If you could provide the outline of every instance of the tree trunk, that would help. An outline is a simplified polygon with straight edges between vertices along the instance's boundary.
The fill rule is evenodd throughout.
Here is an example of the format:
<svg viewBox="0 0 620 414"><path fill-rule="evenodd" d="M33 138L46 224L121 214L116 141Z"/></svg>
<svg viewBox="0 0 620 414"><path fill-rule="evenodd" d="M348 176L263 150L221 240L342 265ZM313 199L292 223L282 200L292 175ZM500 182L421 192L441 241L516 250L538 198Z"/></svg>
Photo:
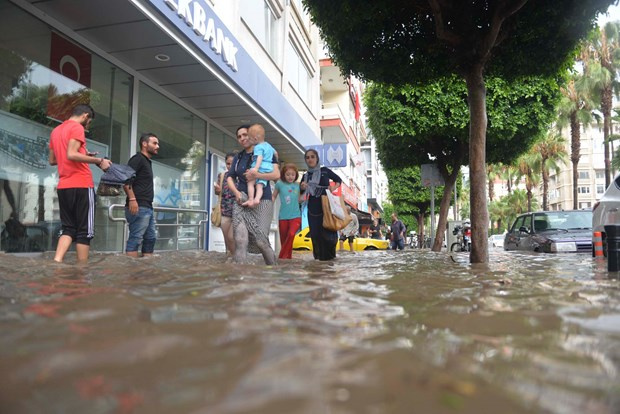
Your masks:
<svg viewBox="0 0 620 414"><path fill-rule="evenodd" d="M580 158L580 125L578 120L576 111L571 114L570 120L571 130L571 155L573 182L573 209L578 209L578 165Z"/></svg>
<svg viewBox="0 0 620 414"><path fill-rule="evenodd" d="M543 211L548 211L548 190L549 172L546 167L546 163L547 159L543 157L541 162L542 168L543 191Z"/></svg>
<svg viewBox="0 0 620 414"><path fill-rule="evenodd" d="M440 252L443 244L445 231L447 227L448 210L449 210L452 193L452 191L455 186L456 179L458 175L458 169L454 169L457 170L446 178L444 177L445 184L444 185L444 189L440 205L439 219L437 225L435 239L431 250L435 252Z"/></svg>
<svg viewBox="0 0 620 414"><path fill-rule="evenodd" d="M483 75L483 65L474 65L465 77L468 91L468 103L470 115L469 148L470 188L470 214L472 237L472 247L470 257L470 263L488 263L488 243L487 238L489 221L486 200L486 133L487 125L486 102L486 93Z"/></svg>
<svg viewBox="0 0 620 414"><path fill-rule="evenodd" d="M611 120L612 98L612 90L611 85L605 87L602 92L601 107L604 119L604 126L603 130L604 136L604 153L605 175L605 188L608 188L611 182L611 163L609 138L611 134Z"/></svg>
<svg viewBox="0 0 620 414"><path fill-rule="evenodd" d="M424 221L425 217L423 213L421 213L417 216L418 228L418 247L420 250L423 246L424 242Z"/></svg>

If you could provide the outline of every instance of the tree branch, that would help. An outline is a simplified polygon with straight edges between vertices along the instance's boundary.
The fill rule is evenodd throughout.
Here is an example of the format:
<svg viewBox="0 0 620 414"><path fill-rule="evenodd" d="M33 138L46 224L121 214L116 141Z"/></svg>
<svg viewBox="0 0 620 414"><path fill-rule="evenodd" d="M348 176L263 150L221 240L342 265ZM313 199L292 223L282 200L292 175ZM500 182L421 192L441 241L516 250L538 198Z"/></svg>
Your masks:
<svg viewBox="0 0 620 414"><path fill-rule="evenodd" d="M428 0L429 5L432 11L434 17L436 34L437 34L437 38L445 41L449 44L453 46L457 46L461 44L462 38L456 35L447 27L442 10L442 6L445 7L448 5L443 1L439 0Z"/></svg>

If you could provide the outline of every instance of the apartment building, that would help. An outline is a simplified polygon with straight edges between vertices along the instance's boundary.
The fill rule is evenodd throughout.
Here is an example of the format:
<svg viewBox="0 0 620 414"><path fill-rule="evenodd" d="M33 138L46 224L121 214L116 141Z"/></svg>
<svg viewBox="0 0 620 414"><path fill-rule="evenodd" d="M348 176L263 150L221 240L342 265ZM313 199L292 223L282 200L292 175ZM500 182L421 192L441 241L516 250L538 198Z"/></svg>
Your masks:
<svg viewBox="0 0 620 414"><path fill-rule="evenodd" d="M578 209L590 209L605 191L605 176L603 134L602 128L593 126L581 131L580 160L578 166ZM569 159L558 173L551 171L549 186L549 210L568 210L573 208L573 187L572 164ZM566 128L562 133L566 140L566 150L570 158L570 131ZM613 124L614 134L620 133L620 125Z"/></svg>
<svg viewBox="0 0 620 414"><path fill-rule="evenodd" d="M383 211L381 206L387 197L387 180L377 156L374 143L366 128L363 103L364 83L353 76L343 74L325 52L319 61L321 74L321 135L324 148L328 148L322 163L330 167L343 178L342 190L345 201L352 207L360 219L360 225L362 230L370 224L373 216L379 217ZM341 162L334 164L330 155L339 150L344 155Z"/></svg>

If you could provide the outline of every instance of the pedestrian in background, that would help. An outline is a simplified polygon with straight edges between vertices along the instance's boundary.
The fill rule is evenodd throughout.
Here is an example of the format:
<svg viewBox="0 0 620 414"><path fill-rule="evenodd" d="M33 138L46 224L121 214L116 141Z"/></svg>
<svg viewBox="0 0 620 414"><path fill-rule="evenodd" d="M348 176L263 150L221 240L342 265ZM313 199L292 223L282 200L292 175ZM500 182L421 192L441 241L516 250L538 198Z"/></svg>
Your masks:
<svg viewBox="0 0 620 414"><path fill-rule="evenodd" d="M299 175L297 167L293 164L287 164L282 168L281 179L276 183L273 195L274 203L278 195L280 199L279 220L279 232L281 245L281 249L279 255L279 259L291 259L294 238L301 225L300 196L300 186L298 182Z"/></svg>
<svg viewBox="0 0 620 414"><path fill-rule="evenodd" d="M391 230L392 250L403 250L405 242L404 242L406 235L406 229L403 223L398 218L397 213L392 213L391 218L392 219Z"/></svg>
<svg viewBox="0 0 620 414"><path fill-rule="evenodd" d="M336 183L336 188L339 187L342 181L340 177L327 167L321 167L318 153L315 149L310 149L305 152L305 161L308 168L302 179L300 186L308 207L308 220L310 236L312 241L313 253L314 258L322 261L331 260L336 257L336 246L338 242L338 236L337 232L325 229L323 226L323 212L321 198L329 189L330 179Z"/></svg>
<svg viewBox="0 0 620 414"><path fill-rule="evenodd" d="M153 209L154 192L152 163L151 158L159 152L159 139L154 133L143 133L139 139L140 151L130 158L128 165L135 170L136 176L132 183L124 184L124 190L127 195L125 209L125 215L129 228L129 235L126 245L126 255L133 257L138 257L138 250L141 244L141 251L143 256L148 256L153 254L157 237L155 217Z"/></svg>
<svg viewBox="0 0 620 414"><path fill-rule="evenodd" d="M54 258L55 262L62 262L66 253L75 240L76 245L77 263L84 263L88 261L90 242L94 236L95 191L92 173L89 164L95 164L105 172L110 166L112 161L96 157L97 153L92 153L87 150L85 131L95 117L95 112L90 105L80 104L73 109L71 117L51 131L49 150L49 164L58 166L59 181L57 187L57 191L62 228Z"/></svg>
<svg viewBox="0 0 620 414"><path fill-rule="evenodd" d="M344 250L344 241L348 239L348 242L350 249L349 249L352 253L354 250L354 239L357 235L359 230L359 221L357 215L351 212L351 207L347 205L346 207L348 212L352 219L346 227L340 231L340 250Z"/></svg>
<svg viewBox="0 0 620 414"><path fill-rule="evenodd" d="M225 246L227 254L234 255L235 251L235 246L233 228L232 223L233 205L235 201L235 196L229 188L226 176L232 165L233 160L236 154L236 152L226 153L225 160L226 171L222 172L218 175L218 181L214 186L214 193L219 196L221 201L221 222L220 227L224 236Z"/></svg>

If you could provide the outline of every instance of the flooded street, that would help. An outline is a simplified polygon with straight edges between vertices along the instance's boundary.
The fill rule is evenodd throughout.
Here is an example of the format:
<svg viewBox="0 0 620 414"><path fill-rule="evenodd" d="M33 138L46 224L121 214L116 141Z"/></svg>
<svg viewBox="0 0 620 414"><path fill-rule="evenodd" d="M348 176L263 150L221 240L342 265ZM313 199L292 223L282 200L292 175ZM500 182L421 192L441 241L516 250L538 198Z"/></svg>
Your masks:
<svg viewBox="0 0 620 414"><path fill-rule="evenodd" d="M49 255L41 259L0 255L0 369L4 376L0 397L0 413L494 413L620 413L620 281L608 278L606 263L584 255L515 254L492 249L489 266L470 266L467 255L408 250L401 252L374 252L342 253L334 263L313 262L311 254L294 252L294 259L273 268L265 267L257 256L254 265L227 264L224 254L208 252L175 252L136 261L120 255L94 255L86 268L51 263Z"/></svg>

